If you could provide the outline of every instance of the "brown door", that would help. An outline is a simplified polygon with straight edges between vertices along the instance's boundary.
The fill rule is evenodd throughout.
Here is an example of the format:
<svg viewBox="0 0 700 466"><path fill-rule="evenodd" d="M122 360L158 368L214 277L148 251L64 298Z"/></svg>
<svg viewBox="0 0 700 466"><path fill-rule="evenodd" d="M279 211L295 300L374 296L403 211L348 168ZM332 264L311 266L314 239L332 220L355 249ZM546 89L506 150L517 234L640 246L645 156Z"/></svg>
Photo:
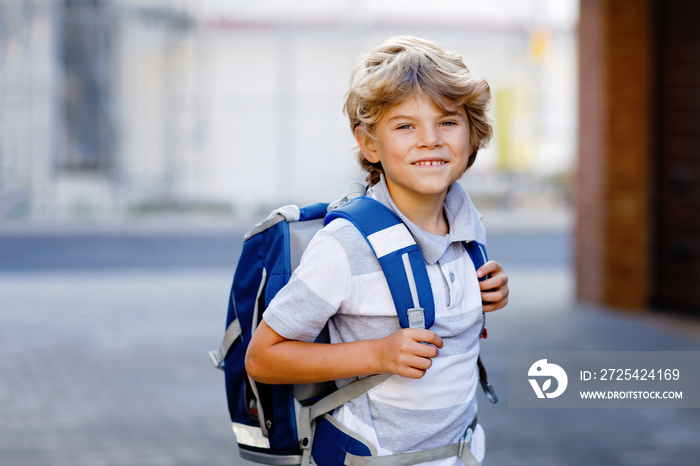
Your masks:
<svg viewBox="0 0 700 466"><path fill-rule="evenodd" d="M654 282L652 293L655 307L662 309L678 309L700 314L700 0L664 0L656 2L657 13L655 26L658 36L657 87L658 107L656 123L657 144L653 163L655 174Z"/></svg>

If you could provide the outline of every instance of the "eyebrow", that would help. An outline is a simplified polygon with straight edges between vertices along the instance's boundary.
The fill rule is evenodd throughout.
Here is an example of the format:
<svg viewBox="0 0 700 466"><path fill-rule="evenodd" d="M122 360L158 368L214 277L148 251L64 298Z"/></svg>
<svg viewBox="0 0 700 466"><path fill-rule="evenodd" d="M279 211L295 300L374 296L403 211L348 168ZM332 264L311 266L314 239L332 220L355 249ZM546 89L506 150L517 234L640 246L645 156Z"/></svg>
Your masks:
<svg viewBox="0 0 700 466"><path fill-rule="evenodd" d="M411 117L404 115L396 115L386 120L389 122L393 121L394 120L409 119L413 119L413 117Z"/></svg>
<svg viewBox="0 0 700 466"><path fill-rule="evenodd" d="M399 120L404 119L411 120L415 118L415 117L410 116L406 115L395 115L386 121L390 122L394 120ZM444 112L441 114L441 118L445 117L462 116L458 111L452 111L450 112Z"/></svg>

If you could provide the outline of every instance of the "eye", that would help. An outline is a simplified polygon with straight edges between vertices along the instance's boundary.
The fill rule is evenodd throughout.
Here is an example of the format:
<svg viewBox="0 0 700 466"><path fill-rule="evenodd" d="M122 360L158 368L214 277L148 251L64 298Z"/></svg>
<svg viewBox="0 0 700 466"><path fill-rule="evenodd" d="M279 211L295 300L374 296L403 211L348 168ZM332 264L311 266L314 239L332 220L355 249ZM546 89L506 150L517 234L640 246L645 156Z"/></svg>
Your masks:
<svg viewBox="0 0 700 466"><path fill-rule="evenodd" d="M440 122L440 126L454 126L458 124L456 121L452 120L447 120L449 121L445 121L441 123Z"/></svg>
<svg viewBox="0 0 700 466"><path fill-rule="evenodd" d="M412 128L412 125L408 124L402 124L398 126L395 128L398 130L408 130Z"/></svg>

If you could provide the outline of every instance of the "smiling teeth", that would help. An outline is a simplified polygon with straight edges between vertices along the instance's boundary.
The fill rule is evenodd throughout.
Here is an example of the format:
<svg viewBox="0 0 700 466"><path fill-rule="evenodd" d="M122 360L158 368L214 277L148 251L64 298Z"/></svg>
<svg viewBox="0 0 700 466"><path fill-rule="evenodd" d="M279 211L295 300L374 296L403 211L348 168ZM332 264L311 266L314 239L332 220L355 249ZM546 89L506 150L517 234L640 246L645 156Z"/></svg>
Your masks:
<svg viewBox="0 0 700 466"><path fill-rule="evenodd" d="M417 165L429 166L432 165L441 165L445 163L446 162L440 161L422 161L414 163Z"/></svg>

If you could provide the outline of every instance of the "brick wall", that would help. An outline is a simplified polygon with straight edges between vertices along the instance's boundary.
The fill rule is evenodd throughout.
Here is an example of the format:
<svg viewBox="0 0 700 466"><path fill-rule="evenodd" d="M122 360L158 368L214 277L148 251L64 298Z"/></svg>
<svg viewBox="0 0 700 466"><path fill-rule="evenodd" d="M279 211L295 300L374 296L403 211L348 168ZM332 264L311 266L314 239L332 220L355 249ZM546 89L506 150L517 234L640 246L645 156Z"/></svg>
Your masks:
<svg viewBox="0 0 700 466"><path fill-rule="evenodd" d="M579 156L577 180L576 257L577 292L579 299L625 309L643 309L649 305L650 261L650 156L652 140L652 22L652 0L580 0L580 81Z"/></svg>

